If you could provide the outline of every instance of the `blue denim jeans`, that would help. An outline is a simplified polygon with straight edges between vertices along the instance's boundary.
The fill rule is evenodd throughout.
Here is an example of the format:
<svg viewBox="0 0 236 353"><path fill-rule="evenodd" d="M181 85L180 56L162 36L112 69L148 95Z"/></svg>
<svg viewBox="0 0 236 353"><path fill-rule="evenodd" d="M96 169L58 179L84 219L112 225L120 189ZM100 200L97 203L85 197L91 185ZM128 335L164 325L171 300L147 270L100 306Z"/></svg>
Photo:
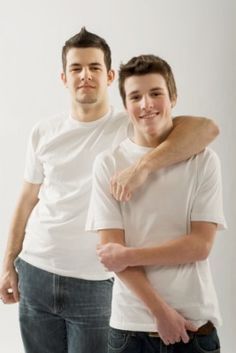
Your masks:
<svg viewBox="0 0 236 353"><path fill-rule="evenodd" d="M50 273L35 267L18 258L15 262L19 277L20 300L19 309L20 325L22 338L26 353L107 353L107 345L110 313L112 289L113 280L96 281L92 281L60 276Z"/></svg>
<svg viewBox="0 0 236 353"><path fill-rule="evenodd" d="M149 337L147 333L143 332L134 332L114 329L110 327L109 334L108 353L220 353L220 346L219 339L215 328L212 333L206 336L201 335L191 334L191 338L188 344L184 344L183 342L170 345L165 345L160 338L154 337Z"/></svg>

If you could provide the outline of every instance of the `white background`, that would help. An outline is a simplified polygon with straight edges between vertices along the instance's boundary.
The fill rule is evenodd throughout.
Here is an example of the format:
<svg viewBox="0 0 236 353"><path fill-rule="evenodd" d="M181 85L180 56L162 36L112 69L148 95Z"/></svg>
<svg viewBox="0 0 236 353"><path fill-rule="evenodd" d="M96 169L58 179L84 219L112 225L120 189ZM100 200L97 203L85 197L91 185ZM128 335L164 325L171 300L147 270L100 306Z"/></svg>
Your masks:
<svg viewBox="0 0 236 353"><path fill-rule="evenodd" d="M236 62L235 39L236 8L234 0L164 0L100 0L96 1L64 0L36 0L6 1L0 0L0 236L0 260L2 260L7 237L8 226L22 180L26 145L29 132L36 121L67 110L68 104L67 94L60 81L61 61L61 51L64 41L76 33L85 25L87 29L104 37L110 45L113 53L113 65L116 70L121 60L125 61L135 54L152 53L162 56L171 64L176 78L179 96L175 114L192 114L213 117L221 127L221 135L212 146L219 153L222 163L225 209L229 230L219 234L211 258L212 268L222 312L224 323L220 331L223 353L235 353L234 339L236 331L236 284L234 251L236 244L234 234L236 227L234 205L236 193L233 183L235 179L235 142L232 138L236 132L235 122L236 82L235 64ZM9 353L23 353L17 319L17 305L7 306L0 304L0 352ZM115 83L111 89L111 100L113 104L122 107Z"/></svg>

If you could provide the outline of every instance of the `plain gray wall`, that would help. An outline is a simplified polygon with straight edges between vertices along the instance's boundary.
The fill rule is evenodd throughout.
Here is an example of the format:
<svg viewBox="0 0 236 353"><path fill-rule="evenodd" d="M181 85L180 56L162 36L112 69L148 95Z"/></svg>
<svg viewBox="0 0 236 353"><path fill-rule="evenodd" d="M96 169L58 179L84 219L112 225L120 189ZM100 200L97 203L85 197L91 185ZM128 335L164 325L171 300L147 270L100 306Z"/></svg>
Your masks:
<svg viewBox="0 0 236 353"><path fill-rule="evenodd" d="M125 61L134 55L144 53L154 53L163 57L172 65L176 78L179 96L175 114L190 114L214 117L221 129L221 135L212 146L219 153L222 163L225 209L229 230L219 234L211 258L212 268L222 312L224 323L219 332L221 337L223 353L235 353L234 337L236 329L235 319L236 315L235 295L236 291L234 249L236 244L234 233L236 228L234 211L235 189L233 183L235 179L235 142L232 135L236 132L235 125L236 78L235 69L235 36L236 8L234 0L180 0L176 1L142 0L106 0L90 1L40 0L0 1L0 141L0 235L0 260L2 260L7 238L8 227L22 180L26 145L29 132L35 122L60 112L67 111L68 103L67 93L60 82L61 60L61 48L65 40L79 31L84 24L87 29L105 37L113 51L113 66L117 69L121 60ZM23 353L17 319L17 305L5 306L0 302L0 352ZM114 105L122 108L116 82L111 89L111 100Z"/></svg>

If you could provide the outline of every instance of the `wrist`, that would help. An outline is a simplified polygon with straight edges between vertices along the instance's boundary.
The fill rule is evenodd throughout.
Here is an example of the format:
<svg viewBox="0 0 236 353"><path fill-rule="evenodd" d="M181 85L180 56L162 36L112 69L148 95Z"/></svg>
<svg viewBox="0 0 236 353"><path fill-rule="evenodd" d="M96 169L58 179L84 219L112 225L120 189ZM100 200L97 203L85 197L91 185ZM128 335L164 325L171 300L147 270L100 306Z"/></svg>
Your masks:
<svg viewBox="0 0 236 353"><path fill-rule="evenodd" d="M137 255L138 249L136 248L131 247L129 248L127 247L125 251L125 260L126 258L127 268L128 266L131 267L138 266L137 261Z"/></svg>
<svg viewBox="0 0 236 353"><path fill-rule="evenodd" d="M6 256L5 257L3 261L3 270L7 272L8 271L10 271L15 268L14 264L15 258L16 260L17 255L10 254Z"/></svg>
<svg viewBox="0 0 236 353"><path fill-rule="evenodd" d="M161 319L165 319L167 316L170 309L169 305L158 296L157 300L157 305L151 310L153 315Z"/></svg>
<svg viewBox="0 0 236 353"><path fill-rule="evenodd" d="M138 162L136 166L136 169L138 173L145 173L148 177L149 175L149 174L153 172L153 167L150 158L147 157L149 157L148 154L146 155L144 155Z"/></svg>

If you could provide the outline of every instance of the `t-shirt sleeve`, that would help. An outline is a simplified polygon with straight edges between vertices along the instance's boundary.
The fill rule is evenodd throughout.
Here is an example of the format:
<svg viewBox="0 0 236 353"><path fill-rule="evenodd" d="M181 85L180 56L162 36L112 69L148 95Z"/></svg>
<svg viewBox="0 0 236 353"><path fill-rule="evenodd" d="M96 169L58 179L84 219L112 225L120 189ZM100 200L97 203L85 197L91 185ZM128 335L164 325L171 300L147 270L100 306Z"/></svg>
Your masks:
<svg viewBox="0 0 236 353"><path fill-rule="evenodd" d="M94 163L93 170L93 178L91 195L87 218L86 227L86 231L96 231L100 229L124 229L123 224L120 206L119 202L114 199L109 190L109 185L111 176L115 173L115 169L112 156L107 156L102 154L97 157Z"/></svg>
<svg viewBox="0 0 236 353"><path fill-rule="evenodd" d="M203 221L217 223L218 225L218 229L226 229L226 223L223 210L222 183L220 161L216 153L208 149L199 156L198 171L197 184L195 196L193 201L193 205L191 215L191 221Z"/></svg>
<svg viewBox="0 0 236 353"><path fill-rule="evenodd" d="M24 174L24 180L34 184L40 184L43 182L44 176L43 169L43 165L39 157L38 152L40 136L38 125L36 125L33 129L30 135L27 148L26 159Z"/></svg>

